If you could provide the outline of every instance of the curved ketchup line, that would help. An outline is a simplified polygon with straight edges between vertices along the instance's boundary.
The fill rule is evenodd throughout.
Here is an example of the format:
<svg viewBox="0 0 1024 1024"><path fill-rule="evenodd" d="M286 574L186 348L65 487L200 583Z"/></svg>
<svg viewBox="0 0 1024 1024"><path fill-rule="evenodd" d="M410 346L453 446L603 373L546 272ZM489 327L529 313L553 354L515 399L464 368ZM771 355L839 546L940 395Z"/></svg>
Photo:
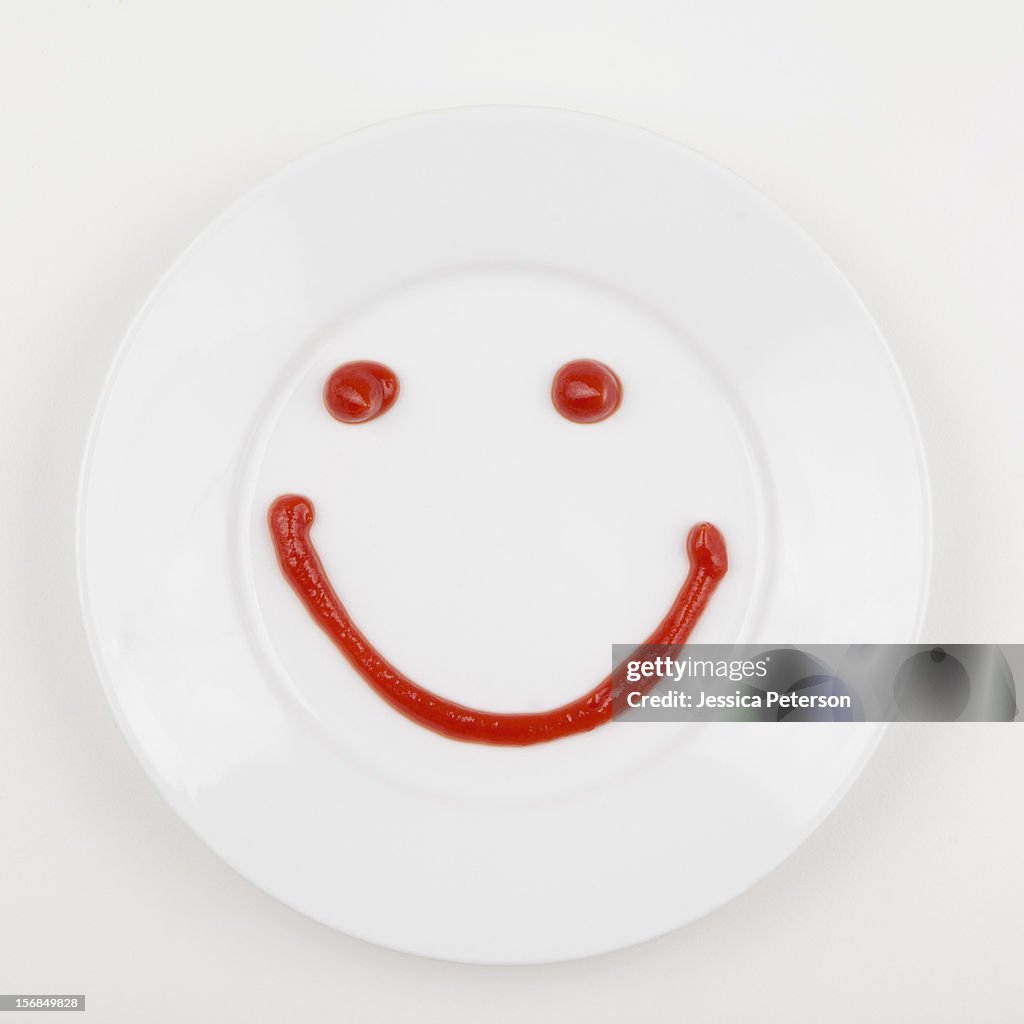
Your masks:
<svg viewBox="0 0 1024 1024"><path fill-rule="evenodd" d="M590 730L611 719L615 697L623 691L624 669L616 669L595 688L573 702L539 713L500 713L481 711L447 700L423 688L390 664L369 642L353 622L329 580L308 534L316 514L310 499L297 495L283 495L270 504L268 526L282 572L312 617L361 676L390 705L414 721L451 739L520 747ZM668 613L646 643L679 646L684 644L728 567L726 546L718 529L708 522L693 526L687 539L690 570ZM645 693L656 681L653 677L631 687Z"/></svg>

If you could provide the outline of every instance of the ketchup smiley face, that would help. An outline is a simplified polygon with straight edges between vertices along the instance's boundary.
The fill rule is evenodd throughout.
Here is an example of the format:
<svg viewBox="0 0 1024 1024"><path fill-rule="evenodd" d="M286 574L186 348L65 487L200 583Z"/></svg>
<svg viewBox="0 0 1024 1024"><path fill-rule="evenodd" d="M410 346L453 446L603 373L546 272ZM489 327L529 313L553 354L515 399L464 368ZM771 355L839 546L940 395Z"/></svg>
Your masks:
<svg viewBox="0 0 1024 1024"><path fill-rule="evenodd" d="M577 700L540 713L498 713L476 709L447 700L409 678L388 661L360 631L331 583L310 537L316 511L309 497L288 493L271 502L266 522L281 572L314 621L370 687L393 708L419 724L451 739L505 746L526 746L589 731L611 719L615 702L625 687L624 671L616 670ZM729 565L724 539L716 527L706 521L691 528L686 543L689 572L665 616L645 643L681 647L687 640ZM323 397L328 412L341 423L364 423L390 410L399 394L397 375L384 364L362 361L340 365L326 380ZM561 367L553 377L551 400L560 414L574 423L592 423L609 418L622 402L622 386L617 374L604 364L590 360L576 360ZM648 689L657 681L653 678L645 682Z"/></svg>

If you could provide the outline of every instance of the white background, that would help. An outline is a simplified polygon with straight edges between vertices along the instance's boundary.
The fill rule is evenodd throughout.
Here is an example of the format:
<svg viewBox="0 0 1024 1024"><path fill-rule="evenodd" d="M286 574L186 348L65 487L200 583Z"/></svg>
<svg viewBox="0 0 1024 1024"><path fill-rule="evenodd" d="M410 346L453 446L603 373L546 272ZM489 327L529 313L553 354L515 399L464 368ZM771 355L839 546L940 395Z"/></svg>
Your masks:
<svg viewBox="0 0 1024 1024"><path fill-rule="evenodd" d="M73 542L74 490L87 427L109 361L134 312L179 250L225 205L283 163L355 127L415 110L483 102L564 106L622 118L673 136L733 168L782 205L822 243L864 299L896 353L921 421L932 475L937 549L926 635L942 641L1024 641L1024 542L1021 537L1024 341L1022 334L1024 8L1013 2L657 2L653 0L467 0L268 3L0 0L0 926L0 992L87 992L91 1021L212 1020L510 1021L539 1020L1016 1021L1024 1014L1024 987L1017 978L1022 947L1024 734L1009 726L894 727L842 807L788 863L724 910L660 941L595 960L543 968L483 969L428 962L369 947L309 921L258 892L216 859L163 805L116 730L89 659L76 601Z"/></svg>

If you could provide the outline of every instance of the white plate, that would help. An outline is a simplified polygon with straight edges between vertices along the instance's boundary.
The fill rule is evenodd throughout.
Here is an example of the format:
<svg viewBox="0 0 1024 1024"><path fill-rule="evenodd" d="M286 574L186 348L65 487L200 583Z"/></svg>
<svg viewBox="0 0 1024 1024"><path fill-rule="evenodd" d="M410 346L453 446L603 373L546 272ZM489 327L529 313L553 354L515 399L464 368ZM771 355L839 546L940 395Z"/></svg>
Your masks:
<svg viewBox="0 0 1024 1024"><path fill-rule="evenodd" d="M550 708L589 689L607 672L612 642L640 642L656 624L685 574L684 537L694 521L713 519L729 540L731 568L693 639L816 642L904 640L915 636L925 594L930 545L928 487L914 419L892 358L860 302L821 251L763 196L704 157L659 136L594 117L540 109L482 108L424 114L362 130L288 167L232 207L178 260L132 326L109 378L85 461L80 510L80 569L87 628L107 694L134 750L169 803L220 856L260 887L312 917L379 944L434 957L489 963L544 962L598 953L655 936L704 914L749 886L800 844L836 802L873 750L879 727L621 724L535 748L499 749L448 741L411 723L380 702L312 623L278 572L263 522L269 500L285 490L307 493L318 507L314 541L356 621L393 662L446 696L499 710ZM332 367L354 357L385 361L400 374L402 395L385 417L357 427L337 423L324 412L319 389ZM624 381L623 407L600 426L571 425L553 410L548 395L553 371L577 355L604 360Z"/></svg>

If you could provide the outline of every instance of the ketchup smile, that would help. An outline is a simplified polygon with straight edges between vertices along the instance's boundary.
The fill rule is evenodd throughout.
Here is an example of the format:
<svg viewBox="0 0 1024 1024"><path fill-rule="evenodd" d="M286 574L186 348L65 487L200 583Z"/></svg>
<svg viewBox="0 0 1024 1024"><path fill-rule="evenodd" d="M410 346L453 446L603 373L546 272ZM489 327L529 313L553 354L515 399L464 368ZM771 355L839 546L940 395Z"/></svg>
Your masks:
<svg viewBox="0 0 1024 1024"><path fill-rule="evenodd" d="M313 619L374 691L398 711L423 726L454 740L509 746L526 746L589 731L612 719L614 702L624 690L624 671L614 671L596 687L573 702L539 713L496 713L471 708L445 699L422 687L389 663L371 644L355 625L331 584L309 536L316 512L310 499L297 495L283 495L270 504L268 526L281 570ZM705 522L692 527L687 540L689 572L669 611L645 644L684 645L728 567L725 541L715 526ZM657 681L653 678L629 686L632 691L647 692Z"/></svg>

